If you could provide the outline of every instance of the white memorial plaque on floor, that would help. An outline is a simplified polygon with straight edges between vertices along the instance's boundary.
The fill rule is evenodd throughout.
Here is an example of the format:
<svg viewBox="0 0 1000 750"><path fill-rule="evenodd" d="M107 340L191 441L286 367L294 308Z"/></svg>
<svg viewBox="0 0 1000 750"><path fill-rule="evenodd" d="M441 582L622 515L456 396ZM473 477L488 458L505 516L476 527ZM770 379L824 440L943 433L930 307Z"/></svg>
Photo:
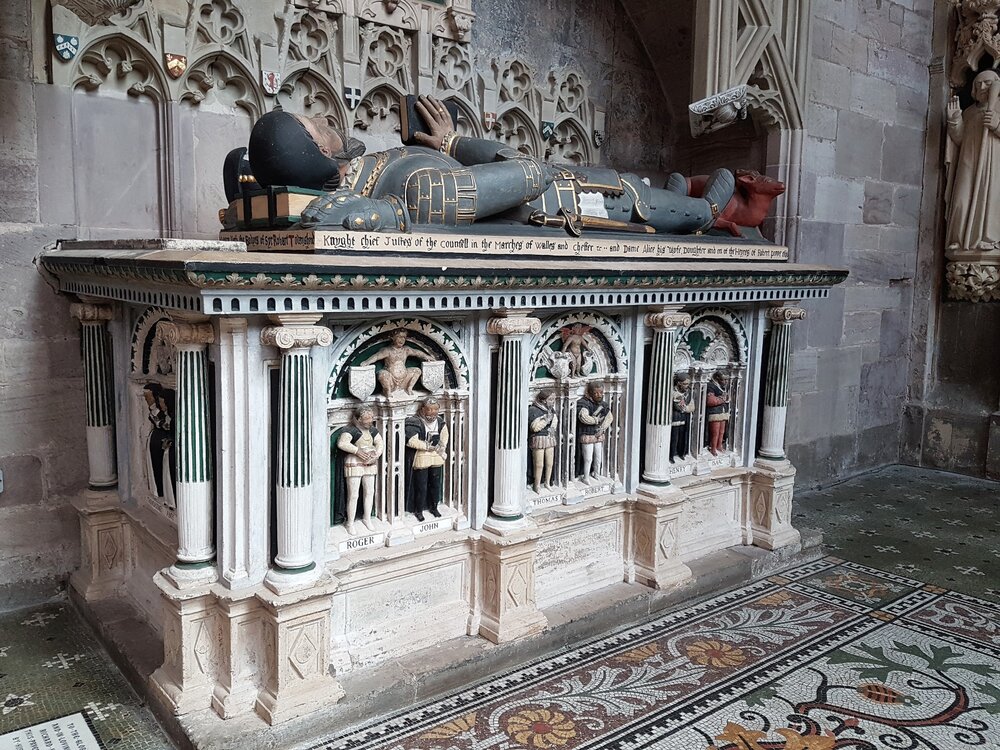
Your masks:
<svg viewBox="0 0 1000 750"><path fill-rule="evenodd" d="M0 736L0 750L105 750L93 733L82 713L76 713L11 732Z"/></svg>

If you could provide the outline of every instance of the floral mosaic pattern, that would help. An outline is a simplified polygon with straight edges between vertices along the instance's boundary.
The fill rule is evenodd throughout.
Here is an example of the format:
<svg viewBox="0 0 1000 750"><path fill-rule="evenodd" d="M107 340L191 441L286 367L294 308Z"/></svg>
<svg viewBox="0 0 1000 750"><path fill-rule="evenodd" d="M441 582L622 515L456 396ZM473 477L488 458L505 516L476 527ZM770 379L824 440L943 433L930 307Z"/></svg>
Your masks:
<svg viewBox="0 0 1000 750"><path fill-rule="evenodd" d="M962 747L1000 747L1000 651L994 646L1000 615L988 602L835 558L826 558L588 643L429 704L381 719L346 735L311 747L315 750L561 750L615 748L626 750L881 750L886 747L949 750Z"/></svg>

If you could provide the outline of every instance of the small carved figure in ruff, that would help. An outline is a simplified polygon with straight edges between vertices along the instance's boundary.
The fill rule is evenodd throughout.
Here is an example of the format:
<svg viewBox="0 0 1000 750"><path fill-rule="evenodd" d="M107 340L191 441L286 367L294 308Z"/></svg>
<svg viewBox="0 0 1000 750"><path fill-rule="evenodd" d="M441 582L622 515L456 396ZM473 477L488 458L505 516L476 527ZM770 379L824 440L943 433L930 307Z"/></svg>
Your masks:
<svg viewBox="0 0 1000 750"><path fill-rule="evenodd" d="M591 330L590 326L583 324L577 324L561 329L562 351L570 355L570 377L583 377L585 368L585 356L590 353L590 347L584 336Z"/></svg>
<svg viewBox="0 0 1000 750"><path fill-rule="evenodd" d="M432 357L421 351L406 345L409 331L401 328L392 332L390 344L380 349L377 353L363 361L360 365L365 366L381 361L385 362L384 368L378 372L377 376L384 394L388 397L397 392L402 391L409 395L413 394L415 387L423 371L418 367L406 367L406 361L410 356L425 361L431 361Z"/></svg>
<svg viewBox="0 0 1000 750"><path fill-rule="evenodd" d="M728 376L721 372L715 372L707 386L706 404L707 424L709 436L709 449L712 455L717 455L723 451L723 444L727 427L730 417L730 411L729 396L727 391L729 380Z"/></svg>
<svg viewBox="0 0 1000 750"><path fill-rule="evenodd" d="M415 514L417 520L423 522L425 511L436 517L441 515L437 508L441 495L444 462L447 456L448 430L443 418L439 414L440 406L437 398L427 398L421 404L416 415L407 418L405 422L406 456L407 474L406 478L407 510Z"/></svg>
<svg viewBox="0 0 1000 750"><path fill-rule="evenodd" d="M577 403L578 437L582 463L582 481L589 485L591 477L598 478L603 470L605 440L607 431L613 420L613 415L604 400L604 388L600 383L592 382L587 384L584 395Z"/></svg>
<svg viewBox="0 0 1000 750"><path fill-rule="evenodd" d="M691 415L694 410L694 405L690 388L690 377L686 374L681 373L674 376L672 399L672 415L670 439L670 450L671 462L676 458L683 458L688 453L689 435Z"/></svg>
<svg viewBox="0 0 1000 750"><path fill-rule="evenodd" d="M971 87L975 102L962 112L957 95L952 97L947 107L947 128L950 142L946 157L949 169L946 248L951 251L987 251L1000 249L1000 74L993 70L986 70L976 76Z"/></svg>
<svg viewBox="0 0 1000 750"><path fill-rule="evenodd" d="M553 488L551 482L554 459L554 450L557 441L556 432L557 418L555 412L556 396L552 389L545 388L539 391L534 401L529 407L528 420L533 471L532 479L534 492L538 493L542 484L549 489Z"/></svg>
<svg viewBox="0 0 1000 750"><path fill-rule="evenodd" d="M361 522L369 531L373 530L371 520L375 488L375 479L378 469L378 462L384 451L383 438L373 426L375 417L373 409L368 406L361 406L354 410L351 424L342 431L337 442L337 448L345 454L343 472L346 480L347 494L345 527L348 532L353 535L359 496L363 494Z"/></svg>

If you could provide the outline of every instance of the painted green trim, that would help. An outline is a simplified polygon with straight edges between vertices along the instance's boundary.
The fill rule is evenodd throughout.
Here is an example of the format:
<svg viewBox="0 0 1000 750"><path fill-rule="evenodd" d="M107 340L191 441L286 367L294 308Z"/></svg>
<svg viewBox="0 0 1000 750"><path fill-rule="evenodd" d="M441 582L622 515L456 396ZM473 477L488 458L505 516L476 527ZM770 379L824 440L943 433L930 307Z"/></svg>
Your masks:
<svg viewBox="0 0 1000 750"><path fill-rule="evenodd" d="M195 562L190 563L177 561L172 566L181 570L199 570L213 567L215 558L213 556L209 561Z"/></svg>

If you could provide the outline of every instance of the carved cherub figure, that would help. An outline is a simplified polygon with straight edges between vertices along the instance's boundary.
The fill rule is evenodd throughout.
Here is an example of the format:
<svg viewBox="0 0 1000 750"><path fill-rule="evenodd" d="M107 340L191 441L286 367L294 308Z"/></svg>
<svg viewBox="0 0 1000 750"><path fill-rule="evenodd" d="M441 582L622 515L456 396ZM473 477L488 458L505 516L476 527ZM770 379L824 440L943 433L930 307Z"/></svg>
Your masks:
<svg viewBox="0 0 1000 750"><path fill-rule="evenodd" d="M432 357L417 349L406 345L408 334L406 329L401 328L391 332L391 343L363 361L360 366L367 366L379 361L385 361L385 367L378 373L378 380L385 395L390 397L400 390L411 396L422 373L421 367L406 367L406 361L410 356L425 361L431 361Z"/></svg>
<svg viewBox="0 0 1000 750"><path fill-rule="evenodd" d="M583 324L576 324L565 327L560 330L562 341L562 351L570 354L570 376L575 377L582 377L585 373L586 355L594 356L589 344L585 337L591 330L591 326Z"/></svg>

